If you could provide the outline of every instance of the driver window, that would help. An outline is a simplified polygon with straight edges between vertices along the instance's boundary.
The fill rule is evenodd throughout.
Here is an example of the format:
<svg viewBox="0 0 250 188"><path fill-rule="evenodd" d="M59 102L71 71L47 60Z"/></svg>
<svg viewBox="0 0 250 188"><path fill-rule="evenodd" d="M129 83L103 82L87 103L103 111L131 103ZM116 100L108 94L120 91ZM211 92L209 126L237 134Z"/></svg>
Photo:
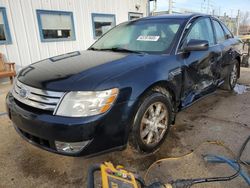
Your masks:
<svg viewBox="0 0 250 188"><path fill-rule="evenodd" d="M215 44L214 38L213 31L210 19L208 18L203 18L205 19L201 19L194 23L194 24L191 28L191 29L186 38L186 40L187 44L191 39L202 40L207 40L209 44L209 46L211 46Z"/></svg>

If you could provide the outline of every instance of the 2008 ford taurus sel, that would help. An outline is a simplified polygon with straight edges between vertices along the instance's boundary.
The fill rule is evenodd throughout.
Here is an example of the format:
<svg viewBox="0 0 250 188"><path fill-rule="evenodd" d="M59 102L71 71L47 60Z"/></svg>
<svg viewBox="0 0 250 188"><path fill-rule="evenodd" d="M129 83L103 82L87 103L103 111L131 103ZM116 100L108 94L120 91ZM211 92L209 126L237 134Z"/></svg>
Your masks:
<svg viewBox="0 0 250 188"><path fill-rule="evenodd" d="M222 22L210 16L194 14L190 15L168 15L144 18L120 24L105 34L86 51L74 52L50 58L30 65L19 72L12 90L7 96L6 101L8 112L16 130L22 137L38 147L61 154L75 156L83 155L88 156L113 150L125 148L128 142L136 149L145 153L152 152L161 145L175 120L176 113L208 94L215 91L219 86L230 91L234 88L240 73L240 63L239 42Z"/></svg>

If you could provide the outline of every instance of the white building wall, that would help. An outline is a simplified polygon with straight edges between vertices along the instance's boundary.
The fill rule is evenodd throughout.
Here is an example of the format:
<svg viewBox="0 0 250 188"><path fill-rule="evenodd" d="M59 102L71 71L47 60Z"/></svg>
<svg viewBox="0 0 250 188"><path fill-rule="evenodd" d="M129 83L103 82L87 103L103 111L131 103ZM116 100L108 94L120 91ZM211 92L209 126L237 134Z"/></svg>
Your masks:
<svg viewBox="0 0 250 188"><path fill-rule="evenodd" d="M28 65L32 63L49 57L77 50L83 50L90 46L94 41L91 13L99 13L116 14L116 24L123 22L128 20L128 12L137 12L142 13L145 17L147 13L147 0L0 0L0 8L5 6L12 39L12 43L7 45L0 45L0 52L4 54L7 61L14 62L16 63L17 69ZM41 42L37 20L36 9L67 11L72 11L74 19L76 39L75 41L49 42ZM139 11L136 8L136 4L140 5Z"/></svg>

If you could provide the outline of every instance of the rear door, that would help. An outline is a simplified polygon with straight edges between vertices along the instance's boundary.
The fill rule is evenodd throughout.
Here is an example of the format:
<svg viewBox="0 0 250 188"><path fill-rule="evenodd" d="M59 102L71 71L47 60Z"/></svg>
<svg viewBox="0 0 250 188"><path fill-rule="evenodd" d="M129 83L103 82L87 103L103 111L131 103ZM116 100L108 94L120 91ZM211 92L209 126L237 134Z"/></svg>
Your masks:
<svg viewBox="0 0 250 188"><path fill-rule="evenodd" d="M236 40L235 39L232 34L226 26L222 23L216 20L213 20L213 23L215 31L217 43L221 48L222 52L222 60L220 65L221 73L221 81L223 81L230 72L233 61L240 53L238 47L239 42Z"/></svg>
<svg viewBox="0 0 250 188"><path fill-rule="evenodd" d="M215 90L220 76L216 70L219 62L221 58L221 49L216 43L212 25L210 17L201 17L193 22L190 26L181 42L181 46L180 51L184 48L187 43L192 39L201 40L207 40L209 44L209 49L205 51L194 51L187 53L182 51L182 55L183 67L183 82L182 103L182 107L185 107L201 97Z"/></svg>
<svg viewBox="0 0 250 188"><path fill-rule="evenodd" d="M222 54L222 60L219 62L217 71L220 75L220 80L222 81L226 77L228 70L228 66L232 60L232 51L233 53L232 44L231 46L232 42L230 39L230 36L227 36L227 35L222 27L222 26L219 21L213 19L213 23L216 39L216 44L221 48Z"/></svg>

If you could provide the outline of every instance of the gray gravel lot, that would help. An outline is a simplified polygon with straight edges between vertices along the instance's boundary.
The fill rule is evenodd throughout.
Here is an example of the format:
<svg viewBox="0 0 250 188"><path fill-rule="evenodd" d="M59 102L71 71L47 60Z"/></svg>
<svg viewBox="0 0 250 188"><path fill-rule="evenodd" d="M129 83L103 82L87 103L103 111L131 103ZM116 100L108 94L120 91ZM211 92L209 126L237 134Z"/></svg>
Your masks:
<svg viewBox="0 0 250 188"><path fill-rule="evenodd" d="M231 157L230 153L223 148L215 145L208 144L204 144L198 147L203 142L209 140L219 140L229 147L235 152L238 152L240 146L244 140L250 133L250 90L246 88L246 92L242 94L230 93L225 91L219 90L215 93L196 103L194 105L178 114L176 125L172 127L171 131L167 139L160 149L155 153L147 156L137 154L128 147L126 150L102 155L90 159L66 157L50 153L37 148L24 141L15 131L10 121L5 114L1 114L5 112L5 106L4 102L6 93L11 87L9 84L0 86L0 187L86 187L86 173L90 164L106 161L111 161L115 164L122 164L128 169L138 172L140 175L144 175L148 167L155 161L162 158L180 156L195 150L194 153L178 159L168 159L152 167L148 175L147 182L158 180L166 181L179 178L185 178L208 177L222 175L229 175L234 172L224 165L211 164L205 163L202 159L202 154L217 154ZM223 187L234 188L238 187L243 188L249 186L239 177L231 182L223 182L206 185L198 185L193 187ZM242 71L242 76L239 82L245 86L250 85L250 69L243 68ZM250 145L249 143L242 158L250 160ZM250 168L244 168L250 175Z"/></svg>

